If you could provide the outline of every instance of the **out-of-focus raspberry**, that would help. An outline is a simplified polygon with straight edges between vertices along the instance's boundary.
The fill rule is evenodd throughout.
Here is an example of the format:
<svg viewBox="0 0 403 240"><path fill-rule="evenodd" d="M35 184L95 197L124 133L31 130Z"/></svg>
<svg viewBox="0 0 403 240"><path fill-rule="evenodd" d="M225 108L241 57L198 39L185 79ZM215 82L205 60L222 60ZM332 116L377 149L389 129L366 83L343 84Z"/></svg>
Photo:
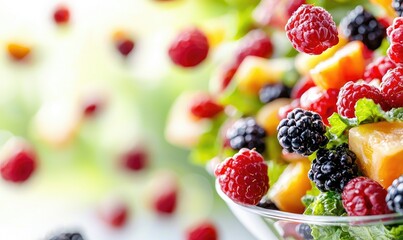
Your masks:
<svg viewBox="0 0 403 240"><path fill-rule="evenodd" d="M209 51L209 45L208 40L204 33L197 29L189 29L180 33L177 37L173 42L169 50L169 55L172 61L176 64L183 67L192 67L196 66L206 59Z"/></svg>
<svg viewBox="0 0 403 240"><path fill-rule="evenodd" d="M224 109L223 107L216 102L213 98L213 97L208 94L199 94L201 95L196 95L191 104L190 111L195 117L200 118L213 118L223 111Z"/></svg>
<svg viewBox="0 0 403 240"><path fill-rule="evenodd" d="M395 67L396 66L387 56L383 56L376 59L368 65L366 67L364 74L364 79L366 82L370 82L375 79L377 79L381 80L383 76L387 73L387 71Z"/></svg>
<svg viewBox="0 0 403 240"><path fill-rule="evenodd" d="M236 56L236 61L239 65L247 56L255 56L259 57L268 58L272 55L273 51L273 45L270 39L267 34L263 31L259 29L256 29L251 31L243 37L240 43Z"/></svg>
<svg viewBox="0 0 403 240"><path fill-rule="evenodd" d="M388 104L390 107L394 108L403 107L403 66L399 66L387 72L384 76L380 87L382 95L384 99Z"/></svg>
<svg viewBox="0 0 403 240"><path fill-rule="evenodd" d="M287 36L296 50L309 54L317 55L320 54L327 49L339 43L337 27L330 14L325 9L311 5L304 4L299 7L288 21L286 27Z"/></svg>
<svg viewBox="0 0 403 240"><path fill-rule="evenodd" d="M313 111L319 114L322 118L324 124L328 125L328 118L335 112L337 112L337 108L336 104L339 91L338 89L331 89L323 90L318 87L312 87L302 95L300 100L301 108L308 110Z"/></svg>
<svg viewBox="0 0 403 240"><path fill-rule="evenodd" d="M299 80L296 84L292 89L291 93L291 97L294 99L299 98L309 89L315 86L315 84L312 79L311 77L307 76Z"/></svg>
<svg viewBox="0 0 403 240"><path fill-rule="evenodd" d="M218 238L218 233L216 228L214 224L210 222L206 221L194 226L191 228L187 230L187 235L186 240L217 240Z"/></svg>
<svg viewBox="0 0 403 240"><path fill-rule="evenodd" d="M393 25L388 27L387 30L387 34L389 38L390 42L390 45L387 51L387 53L390 59L397 64L402 64L403 62L403 17L394 18Z"/></svg>

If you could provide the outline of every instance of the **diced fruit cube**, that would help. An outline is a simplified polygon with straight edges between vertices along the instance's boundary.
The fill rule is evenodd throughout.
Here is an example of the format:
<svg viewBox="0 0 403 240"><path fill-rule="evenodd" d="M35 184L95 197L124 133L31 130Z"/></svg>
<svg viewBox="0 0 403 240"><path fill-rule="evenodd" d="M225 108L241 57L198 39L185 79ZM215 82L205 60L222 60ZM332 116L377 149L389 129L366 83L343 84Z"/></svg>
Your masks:
<svg viewBox="0 0 403 240"><path fill-rule="evenodd" d="M298 213L302 213L305 208L300 199L305 195L307 190L311 189L311 185L310 181L308 177L308 172L310 168L310 164L309 161L300 161L296 162L290 163L281 175L277 182L272 186L269 192L269 198L278 206L280 210L289 212Z"/></svg>
<svg viewBox="0 0 403 240"><path fill-rule="evenodd" d="M190 105L197 94L201 94L197 92L186 92L177 98L170 111L165 131L165 136L168 141L172 144L179 146L186 147L192 147L196 145L201 135L208 130L209 126L209 119L201 119L194 117L190 110Z"/></svg>
<svg viewBox="0 0 403 240"><path fill-rule="evenodd" d="M363 53L364 49L364 45L359 41L354 41L349 43L345 46L336 52L334 56L320 63L314 68L310 71L311 76L316 85L326 90L330 88L340 89L347 81L354 81L362 78L365 70L365 61Z"/></svg>
<svg viewBox="0 0 403 240"><path fill-rule="evenodd" d="M13 60L20 61L24 59L29 56L31 52L31 48L28 46L27 45L14 42L12 42L7 45L7 50L9 55Z"/></svg>
<svg viewBox="0 0 403 240"><path fill-rule="evenodd" d="M287 105L291 103L292 99L283 98L279 98L267 104L263 107L261 108L257 114L256 120L259 125L263 127L268 135L275 135L277 132L277 127L281 119L279 118L278 113L280 108Z"/></svg>
<svg viewBox="0 0 403 240"><path fill-rule="evenodd" d="M272 83L276 83L280 81L284 74L292 69L292 60L288 59L267 59L253 56L249 56L242 62L234 77L234 79L238 84L239 89L243 92L257 95L259 91L264 85Z"/></svg>
<svg viewBox="0 0 403 240"><path fill-rule="evenodd" d="M346 38L340 37L339 38L339 43L336 45L324 51L322 54L318 55L311 55L303 53L299 53L295 59L295 66L298 72L302 75L307 75L311 69L312 69L321 62L331 57L342 47L348 42Z"/></svg>
<svg viewBox="0 0 403 240"><path fill-rule="evenodd" d="M357 156L357 162L364 175L380 183L385 188L389 187L394 180L403 174L403 122L380 122L376 123L366 124L350 129L349 134L349 147Z"/></svg>
<svg viewBox="0 0 403 240"><path fill-rule="evenodd" d="M392 0L370 0L370 2L379 6L384 10L386 14L392 18L396 17L397 15L393 8L392 7Z"/></svg>

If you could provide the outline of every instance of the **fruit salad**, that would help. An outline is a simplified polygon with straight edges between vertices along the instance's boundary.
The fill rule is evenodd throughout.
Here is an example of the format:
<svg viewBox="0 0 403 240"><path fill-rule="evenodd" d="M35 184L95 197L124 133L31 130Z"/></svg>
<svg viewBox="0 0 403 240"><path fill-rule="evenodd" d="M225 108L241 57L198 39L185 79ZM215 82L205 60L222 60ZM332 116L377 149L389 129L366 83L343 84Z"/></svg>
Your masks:
<svg viewBox="0 0 403 240"><path fill-rule="evenodd" d="M251 30L233 44L234 48L211 75L209 91L187 93L179 98L170 115L166 134L168 141L191 149L190 158L196 163L204 165L213 172L221 189L233 202L243 205L253 205L269 211L279 211L308 215L333 216L362 216L392 214L403 215L403 0L344 1L263 1L253 11L254 24ZM403 239L403 223L377 228L365 228L355 231L340 227L327 227L305 224L300 224L296 227L297 239ZM173 43L177 51L172 61L186 68L190 51L201 51L206 45L202 30L192 38L187 38L188 46ZM202 59L197 53L195 63Z"/></svg>

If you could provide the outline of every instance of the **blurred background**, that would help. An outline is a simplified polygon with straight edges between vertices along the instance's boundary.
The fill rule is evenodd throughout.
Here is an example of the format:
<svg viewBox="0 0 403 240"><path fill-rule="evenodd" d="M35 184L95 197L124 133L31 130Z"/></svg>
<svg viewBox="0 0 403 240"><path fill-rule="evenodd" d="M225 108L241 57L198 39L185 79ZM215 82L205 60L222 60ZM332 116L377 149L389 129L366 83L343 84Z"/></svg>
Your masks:
<svg viewBox="0 0 403 240"><path fill-rule="evenodd" d="M214 190L213 178L205 169L190 162L188 150L176 147L167 142L165 132L169 109L176 97L185 90L208 89L208 80L213 67L231 51L231 44L210 54L207 60L195 68L187 69L175 66L169 58L168 49L175 36L183 29L195 26L213 34L209 39L211 46L225 40L237 39L250 28L249 16L258 1L226 0L114 0L58 1L44 0L30 1L18 0L10 1L0 0L0 152L2 164L2 178L0 182L0 239L14 240L45 239L61 232L78 231L87 239L105 240L112 239L186 239L186 232L193 226L208 220L217 228L219 239L248 239L252 238L218 198Z"/></svg>

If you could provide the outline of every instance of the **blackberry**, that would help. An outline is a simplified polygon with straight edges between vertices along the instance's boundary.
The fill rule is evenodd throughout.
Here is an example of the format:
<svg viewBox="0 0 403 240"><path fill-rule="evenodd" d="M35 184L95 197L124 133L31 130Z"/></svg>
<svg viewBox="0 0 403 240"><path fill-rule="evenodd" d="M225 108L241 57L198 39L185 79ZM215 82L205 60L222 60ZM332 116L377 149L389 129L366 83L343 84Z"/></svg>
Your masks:
<svg viewBox="0 0 403 240"><path fill-rule="evenodd" d="M367 48L371 50L375 50L380 47L383 40L386 35L386 29L370 12L366 11L363 7L359 5L353 10L344 18L342 20L340 24L341 28L343 34L351 40L358 40L362 42Z"/></svg>
<svg viewBox="0 0 403 240"><path fill-rule="evenodd" d="M403 175L400 176L400 177L394 180L392 184L387 190L388 192L386 198L387 205L389 209L390 210L399 213L403 213Z"/></svg>
<svg viewBox="0 0 403 240"><path fill-rule="evenodd" d="M333 191L341 193L343 189L348 182L352 179L358 176L358 167L356 163L356 156L353 152L349 150L347 144L343 144L333 149L319 149L314 160L313 160L311 168L308 174L308 176L316 185L320 191L325 192L329 191Z"/></svg>
<svg viewBox="0 0 403 240"><path fill-rule="evenodd" d="M76 232L74 233L63 233L56 236L51 237L49 240L84 240L84 239L80 233L76 233Z"/></svg>
<svg viewBox="0 0 403 240"><path fill-rule="evenodd" d="M311 231L312 231L309 225L304 223L302 223L298 225L296 231L297 229L297 233L305 240L313 240L313 235L312 237Z"/></svg>
<svg viewBox="0 0 403 240"><path fill-rule="evenodd" d="M403 0L393 0L392 2L392 6L398 15L399 17L403 17Z"/></svg>
<svg viewBox="0 0 403 240"><path fill-rule="evenodd" d="M278 98L290 98L290 94L291 90L290 88L281 83L276 83L274 84L268 84L261 88L259 93L260 101L263 103L268 103Z"/></svg>
<svg viewBox="0 0 403 240"><path fill-rule="evenodd" d="M277 128L278 132L277 136L280 144L285 150L291 153L294 152L306 156L310 155L322 146L326 145L328 141L327 137L325 136L326 128L319 114L299 108L294 109L294 110L287 114L287 118L283 118Z"/></svg>
<svg viewBox="0 0 403 240"><path fill-rule="evenodd" d="M279 209L271 200L266 197L263 197L259 203L258 202L257 206L265 209L275 210L279 210Z"/></svg>
<svg viewBox="0 0 403 240"><path fill-rule="evenodd" d="M255 119L251 117L243 118L238 120L228 129L227 133L227 137L229 141L231 148L235 150L239 150L245 148L251 149L255 148L257 152L262 153L264 152L266 147L265 144L265 139L266 134L265 130L256 123Z"/></svg>

